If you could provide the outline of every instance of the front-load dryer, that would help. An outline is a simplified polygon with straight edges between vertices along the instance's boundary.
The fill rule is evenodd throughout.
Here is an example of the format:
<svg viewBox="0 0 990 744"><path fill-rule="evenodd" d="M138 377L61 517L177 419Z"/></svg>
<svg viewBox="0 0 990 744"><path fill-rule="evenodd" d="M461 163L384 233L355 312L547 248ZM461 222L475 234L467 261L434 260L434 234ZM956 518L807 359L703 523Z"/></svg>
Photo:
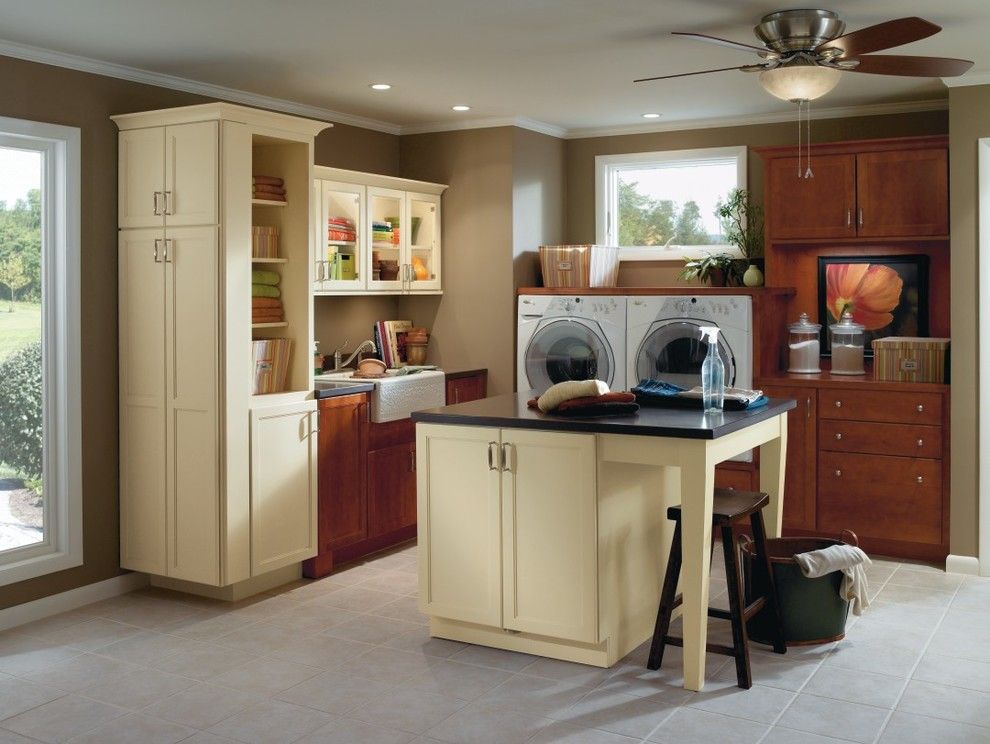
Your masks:
<svg viewBox="0 0 990 744"><path fill-rule="evenodd" d="M626 316L627 298L622 296L570 295L522 295L518 297L517 376L517 390L522 391L536 390L540 394L555 383L571 380L599 379L607 383L611 390L626 390Z"/></svg>

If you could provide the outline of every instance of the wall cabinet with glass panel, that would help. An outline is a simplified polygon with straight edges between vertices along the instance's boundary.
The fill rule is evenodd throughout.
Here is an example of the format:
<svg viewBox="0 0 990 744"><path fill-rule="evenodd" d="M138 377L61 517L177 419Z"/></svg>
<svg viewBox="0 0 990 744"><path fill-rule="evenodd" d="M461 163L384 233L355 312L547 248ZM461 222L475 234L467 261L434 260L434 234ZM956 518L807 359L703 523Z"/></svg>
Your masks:
<svg viewBox="0 0 990 744"><path fill-rule="evenodd" d="M441 269L441 198L445 185L317 166L313 188L314 233L316 249L313 291L318 295L377 294L442 294Z"/></svg>

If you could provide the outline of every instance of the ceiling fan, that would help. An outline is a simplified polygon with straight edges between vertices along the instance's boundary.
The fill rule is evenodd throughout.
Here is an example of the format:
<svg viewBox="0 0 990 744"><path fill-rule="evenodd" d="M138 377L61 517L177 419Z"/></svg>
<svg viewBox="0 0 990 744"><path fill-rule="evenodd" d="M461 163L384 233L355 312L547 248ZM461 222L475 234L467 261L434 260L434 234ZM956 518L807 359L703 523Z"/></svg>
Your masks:
<svg viewBox="0 0 990 744"><path fill-rule="evenodd" d="M972 61L951 58L870 54L926 38L940 31L942 27L917 17L895 19L844 34L845 24L836 13L824 10L802 9L780 11L765 15L753 31L764 46L746 44L698 33L674 32L674 35L756 53L762 62L742 66L642 78L633 82L643 82L733 70L760 73L760 83L772 94L787 101L812 100L830 91L838 82L840 72L853 72L901 76L946 77L962 75L973 66Z"/></svg>

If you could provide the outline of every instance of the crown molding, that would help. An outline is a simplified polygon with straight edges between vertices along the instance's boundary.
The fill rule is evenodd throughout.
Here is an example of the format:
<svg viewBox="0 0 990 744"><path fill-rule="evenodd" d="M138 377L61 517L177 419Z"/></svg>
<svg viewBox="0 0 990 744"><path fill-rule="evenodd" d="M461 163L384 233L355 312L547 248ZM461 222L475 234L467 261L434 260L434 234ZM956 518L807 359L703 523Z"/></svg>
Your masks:
<svg viewBox="0 0 990 744"><path fill-rule="evenodd" d="M566 139L579 139L596 137L730 127L760 125L795 121L796 108L788 111L762 114L715 118L674 121L644 125L579 129L567 130ZM873 116L943 110L948 108L948 99L936 99L930 100L812 109L812 118L819 119L847 118L861 116Z"/></svg>
<svg viewBox="0 0 990 744"><path fill-rule="evenodd" d="M974 86L985 85L990 85L990 72L982 72L975 74L968 74L956 77L941 78L942 82L949 88Z"/></svg>
<svg viewBox="0 0 990 744"><path fill-rule="evenodd" d="M499 127L515 127L525 129L558 138L567 138L568 130L562 127L524 117L492 117L452 121L436 122L418 125L401 126L400 135L420 134Z"/></svg>
<svg viewBox="0 0 990 744"><path fill-rule="evenodd" d="M55 51L0 39L0 55L43 64L191 93L235 103L321 120L355 126L396 135L401 133L401 125L283 99L138 68Z"/></svg>

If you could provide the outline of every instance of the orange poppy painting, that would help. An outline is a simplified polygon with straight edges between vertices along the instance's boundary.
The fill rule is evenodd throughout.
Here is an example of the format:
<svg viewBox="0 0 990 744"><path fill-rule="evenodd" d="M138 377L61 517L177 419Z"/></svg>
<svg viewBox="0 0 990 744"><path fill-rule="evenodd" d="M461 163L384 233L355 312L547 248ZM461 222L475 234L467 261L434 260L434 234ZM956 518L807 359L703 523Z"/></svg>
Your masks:
<svg viewBox="0 0 990 744"><path fill-rule="evenodd" d="M870 355L872 339L888 336L925 336L928 330L927 281L928 264L926 256L878 256L874 257L819 257L819 317L825 327L838 323L845 311L850 311L855 322L864 325L866 353ZM823 333L826 349L828 345L828 335Z"/></svg>

